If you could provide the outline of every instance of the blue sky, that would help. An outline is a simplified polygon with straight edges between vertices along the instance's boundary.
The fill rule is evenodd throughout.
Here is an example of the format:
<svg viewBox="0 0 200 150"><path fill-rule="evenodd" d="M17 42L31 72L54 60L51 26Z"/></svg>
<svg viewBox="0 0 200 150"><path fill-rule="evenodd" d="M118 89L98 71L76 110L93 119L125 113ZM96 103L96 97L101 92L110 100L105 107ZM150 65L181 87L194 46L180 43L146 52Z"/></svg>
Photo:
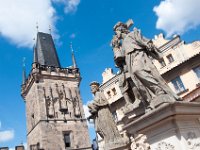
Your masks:
<svg viewBox="0 0 200 150"><path fill-rule="evenodd" d="M118 21L126 21L130 18L134 20L134 25L142 30L143 34L149 38L154 38L155 34L164 33L169 38L174 34L180 34L185 41L189 42L200 39L200 30L199 26L200 22L199 14L200 0L166 0L162 1L156 0L152 1L148 0L80 0L5 0L1 2L0 11L0 49L1 53L0 66L0 89L1 93L0 104L0 147L5 146L14 147L22 142L26 143L26 133L25 104L20 95L20 87L22 79L22 59L26 56L26 68L29 73L32 60L32 48L35 41L33 40L37 32L36 27L36 21L39 27L38 31L45 32L49 32L49 24L51 27L53 37L54 36L59 57L62 67L66 67L72 65L70 45L72 41L78 66L80 69L82 78L81 87L81 95L85 104L92 99L89 87L89 83L94 80L102 82L102 72L108 67L114 68L112 48L109 46L113 33L113 26Z"/></svg>

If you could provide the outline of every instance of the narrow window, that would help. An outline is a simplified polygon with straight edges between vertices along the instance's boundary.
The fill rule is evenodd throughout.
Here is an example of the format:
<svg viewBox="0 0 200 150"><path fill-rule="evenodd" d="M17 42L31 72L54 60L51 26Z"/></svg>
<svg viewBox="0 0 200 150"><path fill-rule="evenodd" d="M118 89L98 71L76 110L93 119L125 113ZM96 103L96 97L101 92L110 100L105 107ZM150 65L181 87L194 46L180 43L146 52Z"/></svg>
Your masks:
<svg viewBox="0 0 200 150"><path fill-rule="evenodd" d="M170 64L171 63L175 60L174 59L173 56L170 54L167 56L166 56Z"/></svg>
<svg viewBox="0 0 200 150"><path fill-rule="evenodd" d="M161 64L161 68L166 66L166 64L164 60L165 59L162 59L158 62Z"/></svg>
<svg viewBox="0 0 200 150"><path fill-rule="evenodd" d="M24 147L25 146L17 146L16 145L15 150L25 150Z"/></svg>
<svg viewBox="0 0 200 150"><path fill-rule="evenodd" d="M177 77L171 81L177 93L179 93L186 90L183 83L182 82L181 78L179 76Z"/></svg>
<svg viewBox="0 0 200 150"><path fill-rule="evenodd" d="M116 111L112 112L112 115L115 122L119 121L118 120L118 117Z"/></svg>
<svg viewBox="0 0 200 150"><path fill-rule="evenodd" d="M111 98L111 92L109 91L107 91L108 98Z"/></svg>
<svg viewBox="0 0 200 150"><path fill-rule="evenodd" d="M117 95L116 89L114 88L112 89L113 95Z"/></svg>
<svg viewBox="0 0 200 150"><path fill-rule="evenodd" d="M193 68L193 70L198 78L199 80L200 78L200 66L196 66L198 67Z"/></svg>
<svg viewBox="0 0 200 150"><path fill-rule="evenodd" d="M70 134L71 133L64 133L64 136L65 148L71 147Z"/></svg>
<svg viewBox="0 0 200 150"><path fill-rule="evenodd" d="M39 150L40 148L40 143L38 143L34 145L30 145L30 150Z"/></svg>

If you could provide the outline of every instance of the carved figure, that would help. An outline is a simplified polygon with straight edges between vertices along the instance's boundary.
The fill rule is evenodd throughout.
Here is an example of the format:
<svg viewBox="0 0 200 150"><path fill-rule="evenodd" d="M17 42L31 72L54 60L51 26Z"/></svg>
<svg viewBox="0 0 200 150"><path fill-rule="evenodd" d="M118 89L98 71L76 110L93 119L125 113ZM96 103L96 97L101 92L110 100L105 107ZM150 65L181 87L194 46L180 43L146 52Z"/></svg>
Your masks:
<svg viewBox="0 0 200 150"><path fill-rule="evenodd" d="M131 150L151 150L150 146L151 145L147 143L147 139L146 135L140 134L135 138L131 137Z"/></svg>
<svg viewBox="0 0 200 150"><path fill-rule="evenodd" d="M53 100L49 98L51 97L47 96L46 99L46 100L48 104L48 115L50 118L54 117L54 111Z"/></svg>
<svg viewBox="0 0 200 150"><path fill-rule="evenodd" d="M108 149L112 144L116 145L116 144L124 142L118 130L111 113L109 109L108 103L104 95L104 94L99 91L99 83L95 82L93 82L89 85L91 86L91 90L94 95L94 99L93 102L88 105L89 110L92 115L91 117L94 119L95 129L98 134L104 139L105 143L105 148Z"/></svg>
<svg viewBox="0 0 200 150"><path fill-rule="evenodd" d="M78 97L75 97L74 100L73 104L74 106L74 113L76 117L80 117L81 115L79 104L79 102Z"/></svg>
<svg viewBox="0 0 200 150"><path fill-rule="evenodd" d="M62 111L66 111L68 109L67 104L67 102L63 92L60 90L59 93L60 107L61 112Z"/></svg>
<svg viewBox="0 0 200 150"><path fill-rule="evenodd" d="M114 31L121 43L121 48L122 54L124 53L124 61L121 60L123 60L120 56L115 57L115 61L118 66L122 66L124 62L126 64L128 72L130 75L130 77L140 93L141 93L142 98L145 103L150 103L150 107L153 108L159 105L164 102L171 102L179 99L179 97L173 93L169 87L168 87L163 78L162 78L157 70L151 60L151 56L152 57L158 60L162 58L161 54L160 54L158 49L154 46L152 41L151 40L144 37L141 33L141 31L134 27L133 31L128 30L133 23L133 22L134 21L130 20L126 23L118 22L114 27Z"/></svg>
<svg viewBox="0 0 200 150"><path fill-rule="evenodd" d="M123 110L125 113L128 112L134 108L139 107L140 103L141 103L141 99L142 99L140 94L137 88L136 87L135 83L136 81L133 82L131 79L130 75L127 69L127 65L125 63L124 51L121 50L120 36L119 38L118 35L114 35L112 40L111 43L111 44L113 48L114 56L116 61L116 66L119 67L121 72L119 78L119 87L126 102L126 104ZM134 100L134 105L132 104L133 102ZM130 98L133 97L134 97L134 99Z"/></svg>

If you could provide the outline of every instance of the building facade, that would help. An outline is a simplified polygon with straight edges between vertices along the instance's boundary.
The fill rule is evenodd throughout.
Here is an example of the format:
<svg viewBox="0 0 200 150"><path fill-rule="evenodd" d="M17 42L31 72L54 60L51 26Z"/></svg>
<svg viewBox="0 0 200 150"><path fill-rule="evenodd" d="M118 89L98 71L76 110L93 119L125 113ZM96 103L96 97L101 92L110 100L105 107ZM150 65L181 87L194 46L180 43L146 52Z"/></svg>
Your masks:
<svg viewBox="0 0 200 150"><path fill-rule="evenodd" d="M200 77L200 41L195 41L191 43L187 44L181 40L180 36L175 35L170 41L164 38L163 33L155 36L153 40L154 44L158 47L163 56L160 61L154 60L153 61L154 64L171 89L185 101L196 101L194 102L200 101L200 85L199 81ZM119 79L120 73L114 74L110 68L106 68L102 75L103 79L102 85L101 83L100 89L105 95L110 105L110 108L119 130L123 135L123 129L124 123L123 119L124 115L123 108L125 104L125 101L120 90L119 85ZM100 148L103 147L103 141L99 141Z"/></svg>
<svg viewBox="0 0 200 150"><path fill-rule="evenodd" d="M85 149L91 149L89 138L88 128L83 109L83 106L80 94L79 87L81 79L80 73L78 69L73 54L73 66L66 68L62 68L59 61L54 43L51 35L46 33L38 32L36 44L34 48L34 60L32 65L32 69L27 79L24 73L22 88L21 94L24 99L26 107L27 131L27 147L31 150L61 150L68 149L72 150Z"/></svg>
<svg viewBox="0 0 200 150"><path fill-rule="evenodd" d="M199 86L200 78L200 41L195 41L191 43L186 44L185 42L181 40L180 36L175 35L172 40L166 40L163 35L164 34L160 34L156 36L155 36L154 40L153 40L155 44L159 48L163 55L163 59L159 62L155 60L154 59L154 63L158 70L169 86L176 94L183 98L184 101L200 101L200 90Z"/></svg>

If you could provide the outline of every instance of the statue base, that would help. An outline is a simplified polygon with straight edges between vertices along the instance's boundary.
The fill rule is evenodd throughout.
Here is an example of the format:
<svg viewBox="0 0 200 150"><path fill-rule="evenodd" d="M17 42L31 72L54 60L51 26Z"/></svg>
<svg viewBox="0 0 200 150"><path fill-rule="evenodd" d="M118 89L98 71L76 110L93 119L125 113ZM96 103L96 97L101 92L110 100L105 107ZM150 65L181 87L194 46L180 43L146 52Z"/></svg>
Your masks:
<svg viewBox="0 0 200 150"><path fill-rule="evenodd" d="M133 119L127 124L122 129L127 132L127 134L132 136L132 140L131 149L138 150L142 147L145 150L166 150L164 149L173 150L200 150L200 103L179 102L178 101L171 103L166 103L161 105L157 108L137 118Z"/></svg>

